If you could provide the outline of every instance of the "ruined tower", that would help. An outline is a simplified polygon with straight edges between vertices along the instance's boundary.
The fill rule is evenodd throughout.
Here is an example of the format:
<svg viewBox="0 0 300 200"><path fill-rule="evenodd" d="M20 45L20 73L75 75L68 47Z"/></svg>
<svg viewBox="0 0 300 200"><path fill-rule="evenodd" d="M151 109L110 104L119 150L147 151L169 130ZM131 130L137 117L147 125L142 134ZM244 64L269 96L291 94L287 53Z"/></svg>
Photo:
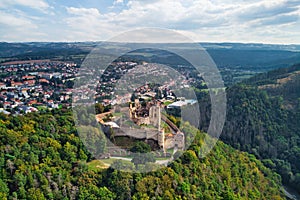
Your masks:
<svg viewBox="0 0 300 200"><path fill-rule="evenodd" d="M161 126L161 110L160 106L156 105L157 106L152 106L149 111L150 124L151 124L157 127L160 132Z"/></svg>

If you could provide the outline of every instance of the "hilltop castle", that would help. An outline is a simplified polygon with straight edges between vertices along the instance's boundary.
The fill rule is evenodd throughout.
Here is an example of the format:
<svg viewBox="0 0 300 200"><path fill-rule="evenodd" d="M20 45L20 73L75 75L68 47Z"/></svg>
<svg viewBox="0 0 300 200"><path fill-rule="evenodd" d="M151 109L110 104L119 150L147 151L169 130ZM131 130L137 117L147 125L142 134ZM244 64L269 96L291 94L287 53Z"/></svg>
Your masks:
<svg viewBox="0 0 300 200"><path fill-rule="evenodd" d="M130 103L128 108L123 108L123 113L126 114L127 118L121 117L115 121L105 122L99 119L98 120L102 125L102 129L106 135L113 135L113 137L127 137L139 140L149 141L150 140L157 142L159 148L165 153L167 149L177 148L183 150L185 146L185 136L179 129L179 128L163 115L161 113L163 106L159 101L154 100L146 102L141 102L136 98L135 101ZM123 152L122 149L117 150L114 148L110 148L110 154L114 155L114 152ZM139 126L138 127L125 123L130 121ZM165 133L165 128L168 127L168 133ZM101 118L105 117L100 114Z"/></svg>
<svg viewBox="0 0 300 200"><path fill-rule="evenodd" d="M160 147L165 150L170 149L176 147L180 149L184 149L184 142L185 138L183 133L169 120L161 115L161 109L162 107L159 101L152 101L146 102L144 106L141 105L138 99L135 99L134 104L130 102L129 113L130 119L136 123L138 125L151 125L157 128L158 133L157 134L157 141ZM165 121L168 126L172 129L173 133L172 133L165 135L164 127L163 129L161 126L161 120Z"/></svg>

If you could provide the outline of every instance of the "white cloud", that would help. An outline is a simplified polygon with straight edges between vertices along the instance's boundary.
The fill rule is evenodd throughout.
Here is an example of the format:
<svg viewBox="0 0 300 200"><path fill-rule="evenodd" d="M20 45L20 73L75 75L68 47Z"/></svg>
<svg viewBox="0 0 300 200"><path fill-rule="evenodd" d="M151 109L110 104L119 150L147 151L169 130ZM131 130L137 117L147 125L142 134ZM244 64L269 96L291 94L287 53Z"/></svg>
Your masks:
<svg viewBox="0 0 300 200"><path fill-rule="evenodd" d="M37 25L27 18L22 15L18 15L18 16L8 13L4 12L0 10L0 28L1 26L0 33L1 37L0 40L3 41L41 41L42 39L47 37L47 34L43 33L39 30Z"/></svg>
<svg viewBox="0 0 300 200"><path fill-rule="evenodd" d="M20 27L25 27L36 28L36 26L29 20L24 18L18 17L14 15L10 14L0 11L1 18L0 19L0 24L7 25L7 26Z"/></svg>
<svg viewBox="0 0 300 200"><path fill-rule="evenodd" d="M100 16L100 13L98 9L94 8L78 8L72 7L68 7L66 8L68 13L71 14L81 16L91 16L96 17Z"/></svg>
<svg viewBox="0 0 300 200"><path fill-rule="evenodd" d="M70 29L66 32L68 32L67 36L67 40L74 40L78 41L79 40L83 41L92 40L100 40L100 38L107 38L111 35L113 30L115 30L115 25L109 23L109 16L101 14L98 9L94 8L83 8L67 7L66 9L69 14L71 14L71 16L64 19L65 22Z"/></svg>
<svg viewBox="0 0 300 200"><path fill-rule="evenodd" d="M228 25L228 21L223 14L229 12L230 6L216 5L212 4L209 0L191 1L187 5L187 1L168 1L164 0L158 1L151 1L146 0L142 1L129 1L127 4L127 8L122 10L119 12L112 12L100 14L98 11L91 8L75 8L71 7L67 8L67 12L74 15L67 18L66 21L69 27L76 31L80 37L84 36L83 32L86 33L86 41L90 38L101 40L110 38L119 33L127 30L142 27L150 27L167 28L179 30L188 30L192 31L200 28L226 26Z"/></svg>
<svg viewBox="0 0 300 200"><path fill-rule="evenodd" d="M113 5L122 4L124 3L124 0L115 0L113 4Z"/></svg>
<svg viewBox="0 0 300 200"><path fill-rule="evenodd" d="M38 10L43 11L45 11L50 8L50 5L46 2L43 0L2 0L0 3L0 8L6 8L17 5L27 7Z"/></svg>
<svg viewBox="0 0 300 200"><path fill-rule="evenodd" d="M40 41L47 38L47 34L44 30L40 29L40 24L43 20L42 15L47 14L51 14L51 10L52 8L46 1L42 0L1 0L0 5L0 36L1 34L0 41Z"/></svg>
<svg viewBox="0 0 300 200"><path fill-rule="evenodd" d="M286 14L299 10L299 8L300 2L296 3L292 1L280 0L276 1L262 1L260 2L247 5L244 6L239 9L236 10L236 16L240 18L242 20L251 20L264 18L273 17L277 15Z"/></svg>
<svg viewBox="0 0 300 200"><path fill-rule="evenodd" d="M145 27L154 27L172 29L187 34L197 41L248 41L255 42L290 41L294 40L300 43L300 39L295 34L299 31L300 1L298 0L233 0L178 0L174 1L168 0L112 0L110 5L106 8L98 7L100 8L76 7L74 6L64 7L66 12L61 11L59 13L57 8L53 9L61 20L59 23L63 30L53 23L52 30L56 28L58 33L50 38L56 37L59 41L66 40L86 41L89 40L105 40L122 32L136 28ZM1 0L0 7L11 5L20 5L29 7L39 10L48 10L51 8L45 0ZM23 18L33 24L39 21L28 17ZM271 30L277 34L271 34L264 29ZM59 1L55 5L60 7ZM54 20L49 15L49 20ZM14 23L18 23L16 19Z"/></svg>
<svg viewBox="0 0 300 200"><path fill-rule="evenodd" d="M13 1L17 3L15 4L17 4L30 7L36 9L40 9L42 10L50 8L49 4L47 3L43 0L15 0Z"/></svg>

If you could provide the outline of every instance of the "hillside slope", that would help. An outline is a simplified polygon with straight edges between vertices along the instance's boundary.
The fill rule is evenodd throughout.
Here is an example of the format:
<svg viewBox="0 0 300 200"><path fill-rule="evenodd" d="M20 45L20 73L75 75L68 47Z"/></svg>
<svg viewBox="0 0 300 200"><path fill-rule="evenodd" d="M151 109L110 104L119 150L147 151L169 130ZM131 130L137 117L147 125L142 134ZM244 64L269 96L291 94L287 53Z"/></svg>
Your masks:
<svg viewBox="0 0 300 200"><path fill-rule="evenodd" d="M148 199L152 198L157 199L284 199L280 192L279 176L272 172L251 155L236 150L219 141L212 152L203 159L199 159L200 147L206 134L204 134L186 124L186 131L196 135L196 139L190 149L168 167L163 168L155 172L144 174L134 174L118 171L111 168L105 169L95 167L91 168L92 158L80 141L75 129L70 111L56 110L51 113L37 114L32 114L16 117L0 114L0 199L96 199ZM126 164L117 160L114 165Z"/></svg>
<svg viewBox="0 0 300 200"><path fill-rule="evenodd" d="M283 183L292 186L300 192L300 105L300 65L291 66L293 67L280 69L256 76L240 84L233 86L227 90L228 103L227 112L227 117L221 138L227 143L241 150L250 152L263 161L264 164L276 171L282 176ZM207 123L207 117L204 117L203 124Z"/></svg>

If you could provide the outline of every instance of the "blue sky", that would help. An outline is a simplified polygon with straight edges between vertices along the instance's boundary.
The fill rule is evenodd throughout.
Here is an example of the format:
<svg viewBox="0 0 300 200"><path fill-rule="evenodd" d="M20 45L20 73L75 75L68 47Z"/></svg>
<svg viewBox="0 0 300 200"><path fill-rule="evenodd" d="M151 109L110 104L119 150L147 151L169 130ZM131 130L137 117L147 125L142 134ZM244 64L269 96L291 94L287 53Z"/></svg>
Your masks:
<svg viewBox="0 0 300 200"><path fill-rule="evenodd" d="M189 37L195 41L202 42L244 42L294 44L300 44L300 0L179 0L80 0L0 0L0 41L13 42L46 41L104 41L122 32L142 27L154 27L174 30Z"/></svg>

